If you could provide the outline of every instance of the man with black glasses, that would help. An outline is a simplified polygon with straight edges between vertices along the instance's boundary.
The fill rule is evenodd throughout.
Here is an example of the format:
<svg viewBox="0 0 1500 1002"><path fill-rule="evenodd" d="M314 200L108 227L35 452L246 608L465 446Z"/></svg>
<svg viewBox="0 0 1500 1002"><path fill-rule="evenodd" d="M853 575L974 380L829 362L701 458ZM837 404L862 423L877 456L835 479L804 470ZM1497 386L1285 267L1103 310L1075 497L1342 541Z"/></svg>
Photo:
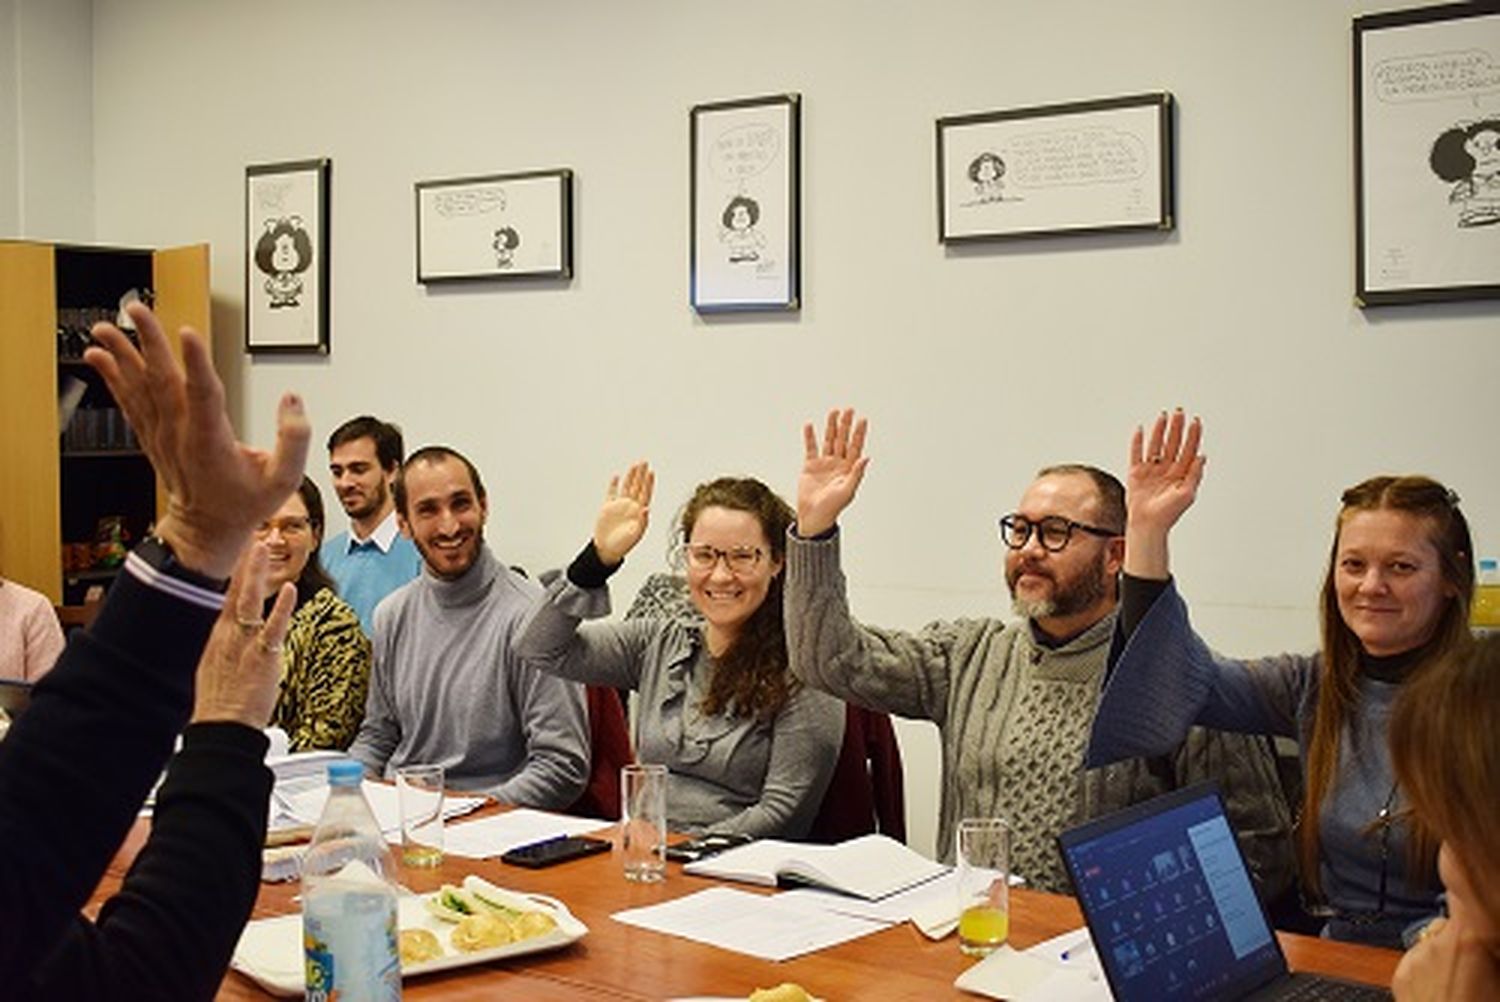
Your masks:
<svg viewBox="0 0 1500 1002"><path fill-rule="evenodd" d="M862 706L937 724L941 735L943 778L937 851L951 861L956 823L964 817L1004 817L1012 828L1011 868L1036 888L1065 893L1070 888L1053 840L1060 831L1078 822L1198 779L1215 778L1224 787L1234 821L1263 894L1272 899L1291 884L1290 819L1271 748L1260 738L1196 729L1171 757L1116 763L1103 769L1083 770L1082 761L1115 627L1119 577L1124 555L1125 490L1115 476L1088 465L1059 465L1041 469L1014 511L999 519L999 532L1006 549L1004 574L1019 621L991 619L935 622L916 633L862 626L850 616L840 562L838 516L853 500L865 468L866 421L848 410L829 412L821 448L812 425L804 428L805 458L787 553L785 615L791 670L799 680Z"/></svg>

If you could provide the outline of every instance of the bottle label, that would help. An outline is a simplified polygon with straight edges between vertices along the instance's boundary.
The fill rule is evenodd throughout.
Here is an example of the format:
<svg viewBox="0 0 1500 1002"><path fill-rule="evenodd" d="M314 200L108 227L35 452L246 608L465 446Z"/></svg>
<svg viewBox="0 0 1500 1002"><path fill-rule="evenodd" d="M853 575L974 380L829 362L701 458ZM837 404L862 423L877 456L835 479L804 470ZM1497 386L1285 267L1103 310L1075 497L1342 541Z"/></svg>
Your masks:
<svg viewBox="0 0 1500 1002"><path fill-rule="evenodd" d="M397 947L397 917L394 895L384 890L371 893L344 892L316 894L304 901L304 942L307 1002L394 1002L401 998L401 977Z"/></svg>

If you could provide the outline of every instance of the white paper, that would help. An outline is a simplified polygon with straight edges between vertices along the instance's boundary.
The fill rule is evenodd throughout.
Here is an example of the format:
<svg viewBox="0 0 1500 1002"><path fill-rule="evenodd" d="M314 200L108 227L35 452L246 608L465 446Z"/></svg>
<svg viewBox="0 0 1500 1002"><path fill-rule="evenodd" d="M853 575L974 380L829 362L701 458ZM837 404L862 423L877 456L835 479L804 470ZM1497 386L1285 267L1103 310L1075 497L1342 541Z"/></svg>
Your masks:
<svg viewBox="0 0 1500 1002"><path fill-rule="evenodd" d="M586 834L611 826L613 822L597 819L579 818L526 808L521 808L497 815L448 827L444 834L444 850L451 855L478 859L498 856L514 848L554 837Z"/></svg>
<svg viewBox="0 0 1500 1002"><path fill-rule="evenodd" d="M1019 952L1004 946L970 968L955 981L955 987L977 994L1023 1002L1108 1002L1113 998L1108 985L1086 929L1080 928L1067 931ZM1069 952L1069 960L1061 959L1064 952Z"/></svg>
<svg viewBox="0 0 1500 1002"><path fill-rule="evenodd" d="M721 887L714 887L658 905L618 912L612 918L626 924L773 961L781 961L846 942L886 928L886 924L832 912L783 899L787 895L762 895Z"/></svg>
<svg viewBox="0 0 1500 1002"><path fill-rule="evenodd" d="M378 825L391 841L400 841L400 809L397 789L393 786L366 780L362 784L362 790ZM321 815L329 793L326 782L318 786L286 796L278 792L272 795L286 812L304 824L315 824ZM445 820L474 811L487 801L484 797L454 795L445 795L443 813Z"/></svg>

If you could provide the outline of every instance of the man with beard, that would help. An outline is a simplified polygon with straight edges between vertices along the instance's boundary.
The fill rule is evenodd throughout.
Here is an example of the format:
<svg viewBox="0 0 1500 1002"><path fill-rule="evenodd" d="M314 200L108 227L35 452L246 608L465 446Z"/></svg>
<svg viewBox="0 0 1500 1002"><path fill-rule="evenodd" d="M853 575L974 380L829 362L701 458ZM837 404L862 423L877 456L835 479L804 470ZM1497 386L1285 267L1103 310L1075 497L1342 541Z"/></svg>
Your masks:
<svg viewBox="0 0 1500 1002"><path fill-rule="evenodd" d="M591 767L583 687L524 666L512 649L517 630L541 589L499 561L483 542L488 500L479 473L464 456L442 445L416 451L400 468L392 491L401 526L420 552L425 572L383 600L375 614L374 658L365 718L349 754L378 776L408 764L442 764L450 787L488 794L503 802L547 809L565 809L581 795Z"/></svg>
<svg viewBox="0 0 1500 1002"><path fill-rule="evenodd" d="M1272 899L1291 885L1290 818L1269 744L1256 737L1197 730L1170 756L1085 771L1082 762L1114 630L1124 546L1125 490L1115 477L1094 467L1074 464L1045 467L1025 492L1016 510L1000 519L1007 583L1019 621L963 620L934 623L915 633L863 626L850 617L840 563L837 518L853 499L869 459L863 453L867 424L849 410L830 412L821 449L811 424L804 428L805 458L798 489L798 522L790 534L786 565L785 616L791 672L806 683L865 707L935 723L940 731L944 777L938 833L938 852L951 862L958 819L1002 816L1012 828L1011 867L1034 887L1067 894L1069 885L1053 840L1059 832L1085 819L1203 778L1218 779L1263 894Z"/></svg>
<svg viewBox="0 0 1500 1002"><path fill-rule="evenodd" d="M350 530L326 539L319 554L322 565L336 584L339 596L355 610L366 635L373 635L374 609L386 595L418 576L422 561L412 541L400 533L391 494L391 485L403 458L403 441L399 427L365 414L345 422L330 435L327 445L330 455L329 466L335 492L350 520Z"/></svg>

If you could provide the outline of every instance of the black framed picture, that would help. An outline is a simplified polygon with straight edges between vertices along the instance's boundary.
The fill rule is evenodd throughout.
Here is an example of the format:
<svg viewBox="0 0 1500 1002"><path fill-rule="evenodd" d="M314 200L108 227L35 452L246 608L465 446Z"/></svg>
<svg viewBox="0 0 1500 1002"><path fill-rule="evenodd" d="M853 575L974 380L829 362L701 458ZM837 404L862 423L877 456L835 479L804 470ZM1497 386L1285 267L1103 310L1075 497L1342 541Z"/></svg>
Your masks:
<svg viewBox="0 0 1500 1002"><path fill-rule="evenodd" d="M1356 301L1361 307L1500 297L1500 5L1461 3L1359 17L1353 22L1356 195Z"/></svg>
<svg viewBox="0 0 1500 1002"><path fill-rule="evenodd" d="M329 353L329 221L331 160L324 158L246 167L245 348L250 353Z"/></svg>
<svg viewBox="0 0 1500 1002"><path fill-rule="evenodd" d="M1115 231L1170 230L1174 227L1173 100L1169 93L1146 94L943 117L936 122L938 218L940 243L955 244L973 241Z"/></svg>
<svg viewBox="0 0 1500 1002"><path fill-rule="evenodd" d="M690 302L700 312L759 310L795 310L800 308L800 94L785 94L693 106L690 117Z"/></svg>
<svg viewBox="0 0 1500 1002"><path fill-rule="evenodd" d="M572 171L566 168L422 182L415 184L417 223L417 279L420 283L509 278L570 278L572 274Z"/></svg>

